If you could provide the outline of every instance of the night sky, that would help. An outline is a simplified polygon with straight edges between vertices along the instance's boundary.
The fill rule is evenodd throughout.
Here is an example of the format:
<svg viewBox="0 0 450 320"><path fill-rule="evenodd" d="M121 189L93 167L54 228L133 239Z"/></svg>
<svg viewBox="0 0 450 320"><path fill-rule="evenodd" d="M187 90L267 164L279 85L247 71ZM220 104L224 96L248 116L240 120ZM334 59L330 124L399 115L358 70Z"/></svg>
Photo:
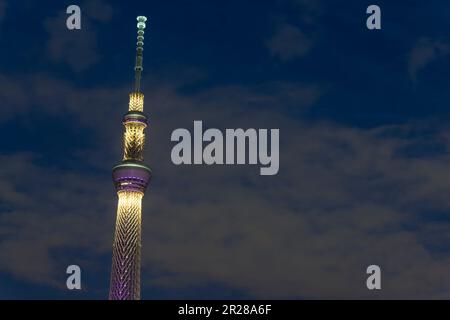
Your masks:
<svg viewBox="0 0 450 320"><path fill-rule="evenodd" d="M321 0L251 1L27 1L0 0L0 299L107 299L117 201L110 170L122 159L122 115L127 111L128 93L132 90L137 15L149 17L145 40L143 81L144 109L149 118L145 156L154 176L143 202L142 299L216 299L271 298L304 299L357 298L450 298L450 18L450 2L438 0L358 1ZM202 120L205 128L280 128L280 170L276 176L261 176L257 165L174 165L171 160L171 132L178 128L193 129L193 120ZM82 269L82 291L66 289L66 266L77 263ZM382 268L382 291L369 291L366 286L366 268L373 263ZM372 3L382 7L382 30L369 31L366 27L366 9ZM73 3L81 6L82 30L66 29L66 8Z"/></svg>

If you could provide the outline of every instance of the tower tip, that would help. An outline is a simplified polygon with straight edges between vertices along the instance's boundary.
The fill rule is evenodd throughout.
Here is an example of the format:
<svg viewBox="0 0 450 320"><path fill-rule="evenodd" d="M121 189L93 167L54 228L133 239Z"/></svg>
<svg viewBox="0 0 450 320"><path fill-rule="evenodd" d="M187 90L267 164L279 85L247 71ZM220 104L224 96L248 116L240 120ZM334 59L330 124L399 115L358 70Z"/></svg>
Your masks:
<svg viewBox="0 0 450 320"><path fill-rule="evenodd" d="M141 75L143 69L142 62L143 57L142 55L144 43L144 30L146 27L147 17L143 16L139 16L135 19L137 19L137 30L138 28L137 35L138 33L137 40L137 48L135 71L135 91L140 91L140 87Z"/></svg>
<svg viewBox="0 0 450 320"><path fill-rule="evenodd" d="M137 28L141 30L145 29L146 27L146 21L148 20L147 17L143 16L139 16L136 18L138 22L137 24Z"/></svg>

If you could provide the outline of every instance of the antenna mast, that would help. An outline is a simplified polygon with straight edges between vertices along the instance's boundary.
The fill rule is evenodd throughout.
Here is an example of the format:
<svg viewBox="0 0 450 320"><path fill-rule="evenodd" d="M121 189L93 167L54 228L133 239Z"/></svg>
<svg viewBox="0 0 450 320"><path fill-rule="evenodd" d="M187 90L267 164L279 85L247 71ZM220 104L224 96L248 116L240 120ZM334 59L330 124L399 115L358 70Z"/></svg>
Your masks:
<svg viewBox="0 0 450 320"><path fill-rule="evenodd" d="M146 27L146 23L147 19L145 16L138 16L137 19L138 23L137 24L137 45L136 52L135 75L135 90L136 92L140 92L140 88L141 76L143 69L143 57L144 35L144 31Z"/></svg>

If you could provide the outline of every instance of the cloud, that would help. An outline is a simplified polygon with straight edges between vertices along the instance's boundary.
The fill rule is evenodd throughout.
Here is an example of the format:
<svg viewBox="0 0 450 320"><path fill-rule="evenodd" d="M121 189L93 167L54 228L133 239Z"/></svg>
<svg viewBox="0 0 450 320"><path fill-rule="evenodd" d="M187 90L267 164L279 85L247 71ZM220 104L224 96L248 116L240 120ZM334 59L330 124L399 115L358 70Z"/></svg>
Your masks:
<svg viewBox="0 0 450 320"><path fill-rule="evenodd" d="M324 9L324 5L322 1L318 0L292 0L292 4L293 4L295 9L298 13L301 20L303 22L310 24L316 23L319 16L323 13Z"/></svg>
<svg viewBox="0 0 450 320"><path fill-rule="evenodd" d="M88 1L90 2L86 2L83 6L83 9L85 9L86 14L93 19L104 23L109 22L112 18L114 11L112 6L108 4L103 1Z"/></svg>
<svg viewBox="0 0 450 320"><path fill-rule="evenodd" d="M23 280L60 287L61 283L56 276L64 266L63 259L53 252L74 248L95 254L109 254L114 220L109 218L115 214L115 202L108 172L102 179L82 172L67 172L38 165L40 156L31 154L7 154L0 159L5 164L0 171L1 182L0 186L2 209L0 213L0 249L0 270ZM1 110L6 114L22 115L31 109L39 109L40 113L65 118L69 115L75 116L76 127L94 131L95 140L102 140L93 148L79 151L80 160L103 168L105 163L113 163L115 159L120 159L120 120L126 101L126 91L120 88L94 89L79 88L68 82L60 81L43 74L12 77L0 76L2 83L10 85L0 89L0 93L8 103L6 108ZM213 109L220 111L224 106L220 104L213 105L214 95L228 96L233 91L236 95L229 100L231 107L240 101L266 101L269 97L257 96L258 89L221 88L208 94L200 94L194 99L175 93L177 88L157 79L149 78L146 99L153 119L161 119L172 113L181 117L171 117L166 126L172 127L178 121L190 115L198 102L201 106L200 110ZM306 87L277 83L271 89L274 96L285 96L285 90L294 91L292 101L306 107L311 105L318 93ZM167 146L167 127L161 133L159 124L151 127L152 140L159 141L150 146L157 158L149 161L160 164L154 168L161 173L168 169L165 151L154 152ZM117 126L106 120L100 131L98 122L106 114L115 115ZM109 225L101 223L101 219L109 220ZM100 223L107 229L96 228ZM96 248L85 248L93 243ZM264 103L263 107L268 108L269 102ZM26 182L20 177L27 176ZM17 95L23 99L13 99ZM8 121L7 117L2 117L3 121ZM97 106L83 108L79 106Z"/></svg>
<svg viewBox="0 0 450 320"><path fill-rule="evenodd" d="M431 232L442 222L416 222L426 202L446 211L450 202L440 196L449 193L449 184L437 184L436 178L449 175L449 169L442 166L449 156L420 159L394 158L397 149L414 142L386 136L392 128L379 128L375 130L358 130L327 124L303 125L273 116L272 121L282 121L281 131L283 143L280 175L263 182L251 168L237 172L231 168L204 170L179 167L164 170L164 178L173 180L164 188L153 189L146 198L145 207L151 216L145 226L147 238L144 262L148 268L157 266L162 268L161 276L148 279L146 283L176 289L182 284L193 286L200 283L217 282L242 290L260 298L371 298L370 292L365 288L365 267L374 263L382 266L385 286L381 295L386 298L441 297L441 287L449 288L450 275L446 270L449 260L442 256L438 258L428 249L429 237L437 237L431 242L442 243L442 237ZM256 116L252 122L265 121ZM223 118L223 123L234 122L230 119ZM195 186L191 181L195 171ZM415 229L403 228L412 224ZM269 115L265 114L260 117L266 119ZM171 189L175 184L181 187Z"/></svg>
<svg viewBox="0 0 450 320"><path fill-rule="evenodd" d="M30 153L26 154L1 155L0 158L4 165L0 170L0 174L4 180L0 184L1 193L0 198L1 207L0 220L0 269L24 281L58 287L65 286L58 275L63 274L67 266L60 256L54 254L54 250L61 248L68 250L73 247L97 254L109 248L110 238L106 237L108 226L112 227L112 222L104 221L112 207L105 201L106 197L102 193L107 192L107 188L100 188L95 179L84 176L78 176L73 172L68 173L53 168L49 169L41 167L35 164L39 157ZM74 257L71 262L82 262L82 257ZM27 177L27 183L23 184L17 177ZM99 232L97 236L93 236L93 232Z"/></svg>
<svg viewBox="0 0 450 320"><path fill-rule="evenodd" d="M113 14L113 10L111 6L101 1L90 1L80 7L82 13L81 30L68 30L66 27L66 20L68 16L65 12L61 13L56 16L47 18L43 23L49 35L49 39L47 45L47 52L48 56L53 62L67 64L70 68L76 72L81 72L88 69L102 58L98 52L98 36L94 26L94 22L106 23L111 20Z"/></svg>
<svg viewBox="0 0 450 320"><path fill-rule="evenodd" d="M298 27L288 24L283 24L278 28L273 36L267 41L266 40L266 45L272 55L272 56L276 57L282 61L287 62L305 55L309 52L312 46L312 42Z"/></svg>
<svg viewBox="0 0 450 320"><path fill-rule="evenodd" d="M231 107L238 105L245 106L246 110L257 112L271 110L278 106L282 106L284 110L290 110L305 111L310 109L317 101L322 94L324 90L317 85L308 85L301 83L275 82L265 84L245 87L233 85L227 86L222 86L218 88L213 88L196 96L197 100L201 101L202 105L208 105L218 109L225 108L239 109ZM217 96L228 97L225 99L217 100Z"/></svg>
<svg viewBox="0 0 450 320"><path fill-rule="evenodd" d="M81 30L69 30L65 27L65 23L67 16L64 14L59 14L58 16L46 19L45 23L45 27L50 36L47 46L47 52L52 61L59 63L64 63L68 65L76 72L81 72L86 70L99 60L100 57L97 48L97 35L89 27L87 20L83 20Z"/></svg>
<svg viewBox="0 0 450 320"><path fill-rule="evenodd" d="M424 69L430 64L436 60L445 56L450 53L450 44L439 40L435 40L426 38L422 38L417 42L412 50L409 55L408 64L408 71L411 78L413 82L417 82L417 76L420 71Z"/></svg>
<svg viewBox="0 0 450 320"><path fill-rule="evenodd" d="M448 257L450 224L445 219L450 208L450 182L448 128L444 127L421 139L412 134L418 125L384 126L371 129L358 129L320 121L303 122L276 107L286 103L303 108L313 108L322 90L296 83L273 83L258 87L218 87L194 94L182 94L178 89L183 83L165 81L150 75L145 83L146 111L150 117L146 158L154 173L153 181L144 199L143 226L143 291L156 287L167 291L199 287L213 283L236 289L257 298L370 298L374 295L365 288L366 267L371 264L380 264L383 274L383 290L376 297L393 298L443 298L450 287L450 261ZM2 79L23 96L22 108L39 108L42 114L74 119L66 125L90 132L93 143L76 151L77 160L99 169L68 171L40 164L42 155L17 153L1 155L0 180L0 270L25 281L57 286L64 284L57 276L69 261L80 261L94 269L110 254L116 202L107 166L120 159L120 116L126 107L126 88L88 89L41 74ZM257 168L250 166L174 166L170 160L170 134L175 128L192 126L192 121L200 118L206 127L232 128L280 128L280 173L272 177L260 177ZM407 151L428 143L441 142L443 151L432 155L411 155ZM0 95L7 97L5 90L0 85ZM103 274L106 287L108 274ZM286 92L298 92L289 97ZM74 155L62 154L62 159Z"/></svg>

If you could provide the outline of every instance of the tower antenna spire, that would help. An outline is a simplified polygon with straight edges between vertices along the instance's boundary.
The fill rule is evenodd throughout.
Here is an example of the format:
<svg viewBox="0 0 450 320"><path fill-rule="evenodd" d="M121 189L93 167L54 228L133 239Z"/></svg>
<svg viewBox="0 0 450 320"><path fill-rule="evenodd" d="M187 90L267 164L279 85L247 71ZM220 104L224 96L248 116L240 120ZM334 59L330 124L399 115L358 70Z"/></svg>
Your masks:
<svg viewBox="0 0 450 320"><path fill-rule="evenodd" d="M125 128L123 138L123 157L121 162L113 168L113 179L118 198L116 221L116 227L114 235L109 297L112 300L140 300L141 236L142 199L151 179L151 169L144 162L145 129L148 125L147 117L144 113L144 95L140 90L140 84L142 69L142 62L144 33L146 17L139 15L137 26L138 30L135 72L135 89L129 96L128 112L123 116L122 121Z"/></svg>
<svg viewBox="0 0 450 320"><path fill-rule="evenodd" d="M144 37L144 33L145 31L147 18L144 16L138 16L137 19L137 46L136 51L135 74L135 90L136 92L140 92L140 87L141 77L143 69L143 55Z"/></svg>

